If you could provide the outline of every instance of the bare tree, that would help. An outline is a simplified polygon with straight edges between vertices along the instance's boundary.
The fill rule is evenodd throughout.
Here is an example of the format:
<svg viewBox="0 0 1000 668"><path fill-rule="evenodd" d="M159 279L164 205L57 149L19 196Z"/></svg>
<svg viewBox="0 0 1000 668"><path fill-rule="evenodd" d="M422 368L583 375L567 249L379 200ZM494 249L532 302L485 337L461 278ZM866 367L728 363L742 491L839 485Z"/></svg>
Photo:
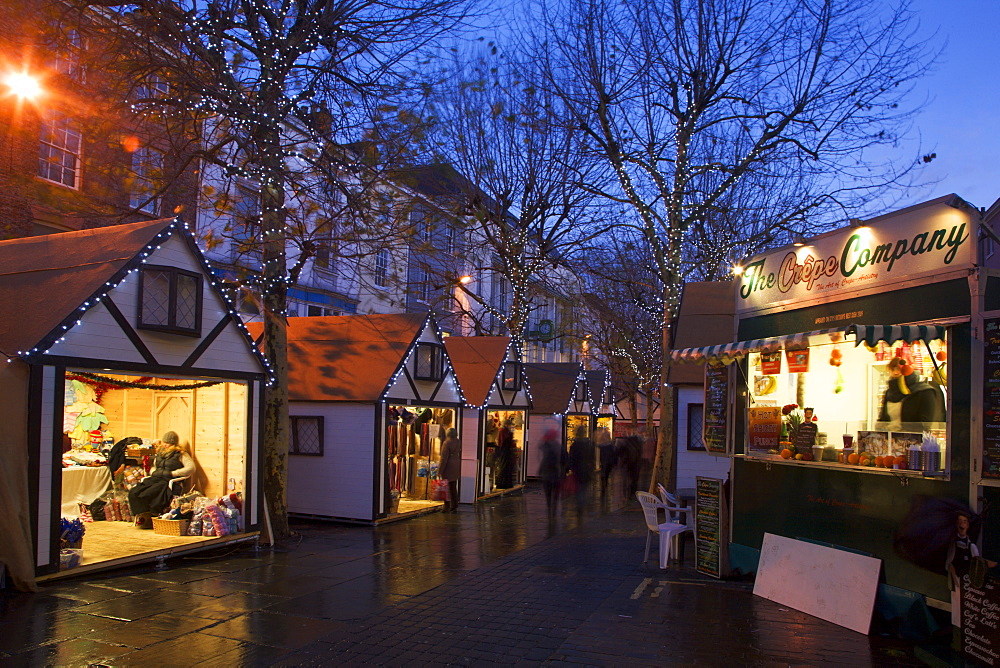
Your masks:
<svg viewBox="0 0 1000 668"><path fill-rule="evenodd" d="M655 267L641 236L635 229L623 228L601 240L600 248L591 254L591 260L582 267L580 300L585 308L586 330L592 350L610 372L618 395L624 392L630 404L634 428L638 416L637 395L642 392L648 396L655 393L660 375L660 365L662 361L659 320L662 309L661 299L662 291ZM647 420L647 430L652 428L652 420Z"/></svg>
<svg viewBox="0 0 1000 668"><path fill-rule="evenodd" d="M634 209L663 287L663 354L669 354L670 324L677 312L681 287L696 255L688 250L691 240L710 240L723 233L745 244L744 223L754 220L769 230L806 234L863 203L865 194L902 186L916 162L901 166L877 164L868 149L893 142L905 127L904 97L928 63L927 45L914 39L912 17L905 5L876 11L863 0L641 0L630 4L602 0L574 0L546 7L535 53L545 64L548 89L576 114L572 122L586 133L588 150L611 169L613 179L591 185L593 191ZM663 406L653 481L673 487L676 473L675 444L666 418L670 407ZM784 197L754 198L753 189L784 192ZM798 191L782 187L794 177Z"/></svg>
<svg viewBox="0 0 1000 668"><path fill-rule="evenodd" d="M435 89L427 109L430 142L442 160L461 174L461 209L471 226L470 235L478 252L469 256L480 264L473 269L498 275L508 282L512 300L498 303L476 289L477 285L460 286L460 290L484 312L503 323L504 329L520 343L532 309L533 283L540 281L556 282L560 275L571 280L570 265L584 257L589 244L609 227L601 217L600 201L577 185L601 167L575 149L584 136L580 130L565 122L569 115L562 102L537 85L538 72L529 65L506 61L491 44L491 52L457 65L454 78Z"/></svg>
<svg viewBox="0 0 1000 668"><path fill-rule="evenodd" d="M204 131L202 157L228 174L244 177L260 187L259 232L262 266L258 283L264 307L264 352L274 378L266 393L264 429L264 492L277 536L287 535L286 491L288 438L286 304L289 269L286 256L291 200L303 164L312 164L317 170L352 167L351 162L341 163L323 150L333 142L346 140L337 130L356 130L387 97L411 90L406 74L419 51L460 26L470 4L464 0L404 0L400 2L316 0L78 0L81 8L96 8L109 28L107 35L119 37L116 50L126 59L137 82L154 76L170 83L170 93L148 98L147 107L161 114L196 115ZM320 113L315 113L317 100L324 105Z"/></svg>

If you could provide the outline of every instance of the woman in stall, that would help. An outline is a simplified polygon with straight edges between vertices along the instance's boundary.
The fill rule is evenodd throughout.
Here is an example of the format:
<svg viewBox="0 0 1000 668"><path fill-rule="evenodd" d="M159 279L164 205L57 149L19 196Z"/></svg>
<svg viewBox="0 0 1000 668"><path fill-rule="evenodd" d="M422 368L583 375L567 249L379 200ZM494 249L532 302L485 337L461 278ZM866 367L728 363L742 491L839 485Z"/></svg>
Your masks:
<svg viewBox="0 0 1000 668"><path fill-rule="evenodd" d="M195 463L189 452L187 442L181 443L176 432L169 431L163 434L162 439L154 443L155 451L153 467L149 475L131 489L128 494L129 505L137 527L144 529L152 529L152 515L162 513L169 505L172 495L170 483L173 479L189 477L195 471Z"/></svg>

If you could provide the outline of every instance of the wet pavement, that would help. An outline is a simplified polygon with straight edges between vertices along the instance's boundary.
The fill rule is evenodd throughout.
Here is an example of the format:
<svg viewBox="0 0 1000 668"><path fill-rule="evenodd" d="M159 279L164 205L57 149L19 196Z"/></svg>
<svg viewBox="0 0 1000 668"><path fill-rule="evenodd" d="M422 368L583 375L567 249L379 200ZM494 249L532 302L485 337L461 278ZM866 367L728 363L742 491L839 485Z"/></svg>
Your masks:
<svg viewBox="0 0 1000 668"><path fill-rule="evenodd" d="M751 583L712 580L693 571L693 542L687 542L686 563L663 573L654 561L641 565L646 533L638 504L598 506L580 518L572 507L549 519L540 490L530 486L524 493L462 508L458 514L436 513L373 528L295 521L296 537L273 549L242 548L170 560L166 570L144 567L46 584L38 594L0 592L0 662L4 665L116 665L173 666L425 664L734 665L919 665L909 645L885 638L862 635L753 596Z"/></svg>

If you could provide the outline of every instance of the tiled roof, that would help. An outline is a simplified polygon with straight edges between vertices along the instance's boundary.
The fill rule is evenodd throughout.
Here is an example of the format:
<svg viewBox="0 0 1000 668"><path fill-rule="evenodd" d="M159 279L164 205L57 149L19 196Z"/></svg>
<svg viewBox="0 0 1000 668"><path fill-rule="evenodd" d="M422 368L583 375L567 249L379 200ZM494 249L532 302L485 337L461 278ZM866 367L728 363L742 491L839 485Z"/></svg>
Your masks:
<svg viewBox="0 0 1000 668"><path fill-rule="evenodd" d="M362 315L288 318L289 396L290 401L349 401L362 402L377 401L385 390L408 351L421 333L426 314L385 314L381 315ZM262 323L248 323L248 328L255 339L259 338L263 327Z"/></svg>
<svg viewBox="0 0 1000 668"><path fill-rule="evenodd" d="M172 223L171 218L69 232L0 241L0 351L8 355L30 350L37 345L86 301L103 293L105 283L110 280Z"/></svg>
<svg viewBox="0 0 1000 668"><path fill-rule="evenodd" d="M490 337L486 336L462 337L451 336L444 339L445 347L465 399L470 405L480 406L485 403L495 380L503 364L507 359L507 354L511 339L507 337L497 336Z"/></svg>
<svg viewBox="0 0 1000 668"><path fill-rule="evenodd" d="M582 368L580 363L547 363L525 364L524 368L531 391L532 401L532 413L561 413L565 412L572 398L576 379Z"/></svg>

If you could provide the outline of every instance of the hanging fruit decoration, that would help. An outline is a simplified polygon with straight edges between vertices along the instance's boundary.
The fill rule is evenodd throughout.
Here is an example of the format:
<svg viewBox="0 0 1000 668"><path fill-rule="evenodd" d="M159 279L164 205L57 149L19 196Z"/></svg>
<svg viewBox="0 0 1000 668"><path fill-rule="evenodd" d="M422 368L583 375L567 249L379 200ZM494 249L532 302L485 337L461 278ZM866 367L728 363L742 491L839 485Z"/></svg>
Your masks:
<svg viewBox="0 0 1000 668"><path fill-rule="evenodd" d="M833 390L836 395L843 391L844 383L844 378L840 368L842 364L842 353L836 346L831 352L829 364L837 369L834 390Z"/></svg>

